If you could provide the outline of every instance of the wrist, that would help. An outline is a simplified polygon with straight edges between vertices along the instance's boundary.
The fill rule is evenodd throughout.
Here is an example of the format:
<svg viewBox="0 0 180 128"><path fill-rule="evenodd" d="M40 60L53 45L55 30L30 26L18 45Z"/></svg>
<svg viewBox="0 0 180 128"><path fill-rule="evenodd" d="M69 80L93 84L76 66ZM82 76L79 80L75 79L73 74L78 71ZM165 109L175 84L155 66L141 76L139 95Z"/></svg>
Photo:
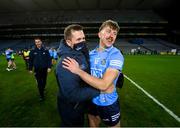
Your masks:
<svg viewBox="0 0 180 128"><path fill-rule="evenodd" d="M76 74L80 76L82 74L82 70L80 68L78 69Z"/></svg>

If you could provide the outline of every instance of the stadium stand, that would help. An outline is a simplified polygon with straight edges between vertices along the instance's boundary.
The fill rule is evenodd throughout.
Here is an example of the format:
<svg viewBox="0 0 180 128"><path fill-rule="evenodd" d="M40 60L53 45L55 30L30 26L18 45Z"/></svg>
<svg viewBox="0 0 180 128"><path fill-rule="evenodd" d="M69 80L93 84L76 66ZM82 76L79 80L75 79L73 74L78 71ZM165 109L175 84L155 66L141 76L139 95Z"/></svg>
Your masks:
<svg viewBox="0 0 180 128"><path fill-rule="evenodd" d="M137 44L133 44L128 41L131 39L121 39L117 40L117 41L115 45L117 47L121 49L121 50L124 54L131 53L132 49L138 49L139 45ZM142 47L141 48L141 52L142 50L143 52L147 50Z"/></svg>
<svg viewBox="0 0 180 128"><path fill-rule="evenodd" d="M28 13L7 14L5 15L1 14L2 19L7 19L5 20L0 20L0 38L31 38L35 36L41 36L50 38L59 37L63 37L63 31L65 26L72 23L77 23L82 24L85 28L86 33L88 37L96 37L98 30L100 25L104 20L111 19L118 21L121 27L121 32L119 36L122 37L150 37L152 36L163 37L167 35L166 32L168 21L163 19L152 11L151 10L141 11L134 10L124 11L120 11L116 10L112 11L81 11L72 11L50 12L40 12L32 13L34 12Z"/></svg>
<svg viewBox="0 0 180 128"><path fill-rule="evenodd" d="M31 48L32 47L34 43L33 40L19 40L21 39L17 40L18 39L14 40L0 40L0 53L2 53L6 50L4 49L11 48L16 51L26 48Z"/></svg>
<svg viewBox="0 0 180 128"><path fill-rule="evenodd" d="M13 46L17 49L21 49L27 47L31 47L33 42L33 37L40 36L45 39L46 46L51 47L58 48L60 40L63 38L63 34L64 28L68 25L73 23L77 23L83 25L86 34L88 45L90 49L94 48L97 44L97 35L99 27L104 20L111 19L118 21L121 29L119 33L118 38L116 45L117 47L121 48L123 53L132 53L132 51L139 51L143 53L151 53L155 51L159 53L164 52L171 51L171 49L176 49L179 51L178 45L173 44L166 41L169 37L169 26L168 21L162 18L153 11L151 10L94 10L76 10L74 11L68 10L61 11L47 12L37 12L15 13L10 13L0 14L1 18L0 23L0 42L1 46L0 51L3 51L6 47ZM144 42L140 44L131 43L137 39L140 39ZM2 43L7 40L8 44ZM8 41L12 38L12 42Z"/></svg>

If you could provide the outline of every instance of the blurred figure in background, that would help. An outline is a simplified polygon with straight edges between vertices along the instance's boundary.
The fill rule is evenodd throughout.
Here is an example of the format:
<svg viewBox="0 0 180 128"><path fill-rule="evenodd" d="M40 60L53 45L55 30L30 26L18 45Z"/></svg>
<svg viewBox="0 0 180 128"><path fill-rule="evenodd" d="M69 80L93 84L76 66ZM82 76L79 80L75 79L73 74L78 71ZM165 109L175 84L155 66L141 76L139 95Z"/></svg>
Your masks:
<svg viewBox="0 0 180 128"><path fill-rule="evenodd" d="M53 65L57 63L58 57L58 56L57 52L55 48L53 48L53 56L52 63Z"/></svg>
<svg viewBox="0 0 180 128"><path fill-rule="evenodd" d="M9 48L5 51L6 59L8 63L7 65L8 65L6 69L8 71L10 71L16 69L16 65L14 61L15 57L14 56L13 50L10 48Z"/></svg>
<svg viewBox="0 0 180 128"><path fill-rule="evenodd" d="M34 39L35 43L35 47L34 49L30 51L29 60L29 72L32 73L33 73L33 67L34 69L35 76L38 86L38 88L40 96L40 101L43 101L44 99L44 92L46 84L47 76L47 72L50 72L51 70L51 60L50 56L49 51L45 49L42 45L42 42L40 38L38 37Z"/></svg>
<svg viewBox="0 0 180 128"><path fill-rule="evenodd" d="M29 59L30 49L29 51L26 47L23 51L23 58L25 62L26 68L28 71L29 67Z"/></svg>

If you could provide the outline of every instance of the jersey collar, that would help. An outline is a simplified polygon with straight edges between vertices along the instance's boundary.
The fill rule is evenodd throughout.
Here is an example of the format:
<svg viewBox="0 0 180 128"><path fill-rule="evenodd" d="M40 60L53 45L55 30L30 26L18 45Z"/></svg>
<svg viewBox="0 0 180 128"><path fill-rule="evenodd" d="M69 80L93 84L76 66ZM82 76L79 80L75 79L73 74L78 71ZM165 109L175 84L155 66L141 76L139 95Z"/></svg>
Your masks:
<svg viewBox="0 0 180 128"><path fill-rule="evenodd" d="M109 52L113 47L113 44L112 46L104 49L103 51ZM98 53L98 50L99 46L98 46L95 48Z"/></svg>

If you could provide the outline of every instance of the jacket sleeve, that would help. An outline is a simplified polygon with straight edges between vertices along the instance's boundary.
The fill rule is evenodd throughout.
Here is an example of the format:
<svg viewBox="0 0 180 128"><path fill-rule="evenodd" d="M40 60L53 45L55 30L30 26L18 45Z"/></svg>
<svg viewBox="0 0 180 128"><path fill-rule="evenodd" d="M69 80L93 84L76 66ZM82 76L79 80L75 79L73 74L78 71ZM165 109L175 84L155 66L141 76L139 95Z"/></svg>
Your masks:
<svg viewBox="0 0 180 128"><path fill-rule="evenodd" d="M81 80L79 76L72 73L66 69L65 70L62 66L62 63L60 62L61 63L57 65L56 72L56 76L59 86L60 91L62 94L68 101L73 102L81 102L83 101L92 99L94 97L99 95L100 93L100 91L90 86L80 85L80 82Z"/></svg>
<svg viewBox="0 0 180 128"><path fill-rule="evenodd" d="M33 68L33 58L34 60L33 55L33 50L31 50L29 56L29 70L32 70Z"/></svg>

